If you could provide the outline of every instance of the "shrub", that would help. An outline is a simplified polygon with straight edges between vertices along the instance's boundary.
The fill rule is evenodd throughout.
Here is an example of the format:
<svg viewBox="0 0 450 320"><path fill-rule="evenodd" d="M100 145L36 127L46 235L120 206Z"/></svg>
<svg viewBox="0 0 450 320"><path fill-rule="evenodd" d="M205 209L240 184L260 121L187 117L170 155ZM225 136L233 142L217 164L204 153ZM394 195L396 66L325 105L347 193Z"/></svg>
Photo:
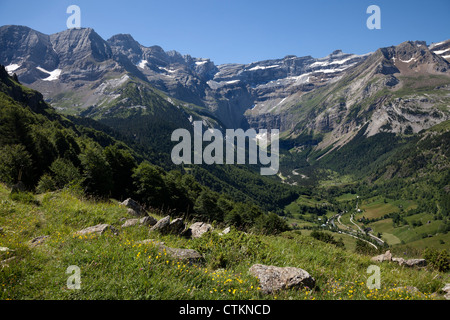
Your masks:
<svg viewBox="0 0 450 320"><path fill-rule="evenodd" d="M445 272L449 270L450 270L450 261L448 252L445 249L441 251L434 249L433 249L428 248L424 250L423 256L424 258L431 267L438 270L438 271Z"/></svg>
<svg viewBox="0 0 450 320"><path fill-rule="evenodd" d="M369 255L373 255L377 253L377 250L364 241L357 239L356 243L355 252L360 254Z"/></svg>
<svg viewBox="0 0 450 320"><path fill-rule="evenodd" d="M3 146L0 150L0 180L8 184L13 184L19 181L29 181L32 170L32 164L31 155L27 151L23 145L17 144L19 145L9 145Z"/></svg>
<svg viewBox="0 0 450 320"><path fill-rule="evenodd" d="M43 193L56 190L56 185L52 177L47 174L44 174L40 179L36 188L36 192L39 193Z"/></svg>
<svg viewBox="0 0 450 320"><path fill-rule="evenodd" d="M275 235L285 231L289 230L289 227L285 220L284 220L274 213L270 213L268 214L262 214L256 219L255 224L253 229L257 232L261 234L270 235Z"/></svg>
<svg viewBox="0 0 450 320"><path fill-rule="evenodd" d="M333 244L338 247L344 247L344 243L343 243L342 239L336 240L335 239L333 236L324 232L316 231L316 230L311 233L311 235L312 237L320 241Z"/></svg>
<svg viewBox="0 0 450 320"><path fill-rule="evenodd" d="M19 202L29 204L37 204L37 202L34 197L32 193L28 192L12 192L9 196L10 199Z"/></svg>
<svg viewBox="0 0 450 320"><path fill-rule="evenodd" d="M267 245L261 241L259 237L255 235L250 235L235 231L233 227L230 233L220 236L214 232L205 234L200 238L192 240L191 243L192 248L203 254L206 259L208 264L211 269L224 268L232 268L240 264L244 261L263 261L267 255Z"/></svg>
<svg viewBox="0 0 450 320"><path fill-rule="evenodd" d="M52 173L53 180L57 189L61 189L68 185L72 183L79 183L82 179L81 175L78 170L73 164L72 162L66 159L62 158L58 158L51 164L50 169Z"/></svg>

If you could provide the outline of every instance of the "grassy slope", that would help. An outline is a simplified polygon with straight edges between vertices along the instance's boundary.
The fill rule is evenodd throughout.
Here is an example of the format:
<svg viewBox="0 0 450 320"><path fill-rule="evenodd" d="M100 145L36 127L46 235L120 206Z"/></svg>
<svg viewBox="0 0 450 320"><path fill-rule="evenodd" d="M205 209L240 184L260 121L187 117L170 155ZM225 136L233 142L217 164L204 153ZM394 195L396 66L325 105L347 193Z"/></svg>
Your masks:
<svg viewBox="0 0 450 320"><path fill-rule="evenodd" d="M440 274L435 271L407 269L393 264L381 264L381 290L370 290L366 286L368 266L372 264L369 257L360 255L325 244L307 236L290 232L277 236L248 235L234 231L220 238L216 233L193 240L188 240L175 236L149 235L147 227L134 227L120 229L120 217L126 217L126 209L114 202L96 202L78 197L67 191L35 196L36 202L30 203L9 199L9 190L0 184L0 225L4 229L0 239L0 246L16 250L9 254L18 257L14 262L0 270L0 299L290 299L429 299L431 293L439 290L448 280L448 274ZM249 267L255 263L299 267L308 271L317 281L316 289L289 290L265 296L258 288L258 280L248 274ZM137 245L137 241L149 238L165 242L167 246L196 249L205 256L206 262L200 267L185 265L160 253L151 245ZM118 236L107 234L100 236L74 237L73 232L98 223L108 223L121 230ZM68 290L66 269L73 264L81 268L81 290ZM29 248L26 242L40 235L52 236L38 248ZM406 291L396 292L391 289L406 286L415 286L426 295L419 295Z"/></svg>

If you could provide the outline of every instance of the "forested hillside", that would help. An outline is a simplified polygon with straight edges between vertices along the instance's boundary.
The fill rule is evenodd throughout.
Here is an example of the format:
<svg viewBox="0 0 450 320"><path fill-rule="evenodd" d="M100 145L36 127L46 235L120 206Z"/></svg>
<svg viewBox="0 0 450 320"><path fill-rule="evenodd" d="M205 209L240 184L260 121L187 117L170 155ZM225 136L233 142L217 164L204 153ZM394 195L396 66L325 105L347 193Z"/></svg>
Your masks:
<svg viewBox="0 0 450 320"><path fill-rule="evenodd" d="M151 162L158 157L158 153L135 142L127 145L127 138L112 129L93 121L76 118L72 121L58 114L42 100L42 95L18 83L17 79L10 77L2 66L0 70L0 95L1 101L0 180L18 190L38 193L68 188L79 189L88 196L100 198L114 198L119 200L132 197L148 207L161 210L175 216L185 216L205 221L226 222L244 230L257 226L262 233L281 232L288 227L277 215L270 215L251 198L242 196L242 203L229 197L233 190L219 188L222 192L218 193L196 180L194 176L177 170L167 171ZM104 129L115 137L94 128ZM122 136L125 142L121 141Z"/></svg>

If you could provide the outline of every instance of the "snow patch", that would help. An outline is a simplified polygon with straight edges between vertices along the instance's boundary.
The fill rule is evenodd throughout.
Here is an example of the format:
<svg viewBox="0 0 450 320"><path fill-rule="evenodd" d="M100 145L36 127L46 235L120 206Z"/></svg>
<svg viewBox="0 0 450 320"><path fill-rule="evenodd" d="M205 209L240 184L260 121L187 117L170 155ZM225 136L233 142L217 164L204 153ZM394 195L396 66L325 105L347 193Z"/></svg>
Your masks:
<svg viewBox="0 0 450 320"><path fill-rule="evenodd" d="M12 73L16 70L20 68L20 65L16 64L11 64L5 67L5 68L8 73Z"/></svg>
<svg viewBox="0 0 450 320"><path fill-rule="evenodd" d="M227 81L224 83L229 84L235 84L240 82L240 80L230 80L232 81Z"/></svg>
<svg viewBox="0 0 450 320"><path fill-rule="evenodd" d="M40 67L35 67L39 70L45 73L49 74L50 75L46 78L42 79L44 81L51 81L58 80L60 75L62 71L61 69L56 69L52 71L49 71L44 69Z"/></svg>
<svg viewBox="0 0 450 320"><path fill-rule="evenodd" d="M444 53L448 51L450 51L450 48L449 48L442 50L437 50L432 52L438 55L442 55Z"/></svg>
<svg viewBox="0 0 450 320"><path fill-rule="evenodd" d="M269 66L256 66L250 69L247 69L247 71L251 71L262 70L274 68L279 67L279 65L273 65Z"/></svg>
<svg viewBox="0 0 450 320"><path fill-rule="evenodd" d="M413 61L416 61L416 58L412 58L408 60L404 60L400 59L399 60L404 63L409 63Z"/></svg>
<svg viewBox="0 0 450 320"><path fill-rule="evenodd" d="M312 73L306 73L298 76L288 77L287 80L291 80L292 81L296 83L294 84L299 84L306 83L310 81L310 77L308 76Z"/></svg>
<svg viewBox="0 0 450 320"><path fill-rule="evenodd" d="M194 63L198 66L206 64L208 61L209 60L204 60L202 61L197 61Z"/></svg>
<svg viewBox="0 0 450 320"><path fill-rule="evenodd" d="M429 49L431 49L435 47L445 43L447 40L440 42L431 44L429 47Z"/></svg>
<svg viewBox="0 0 450 320"><path fill-rule="evenodd" d="M287 98L287 97L283 98L277 105L277 106L282 104Z"/></svg>
<svg viewBox="0 0 450 320"><path fill-rule="evenodd" d="M347 68L336 68L332 69L329 69L317 70L317 72L326 73L334 73L343 71Z"/></svg>
<svg viewBox="0 0 450 320"><path fill-rule="evenodd" d="M142 69L146 69L145 68L147 65L148 61L146 60L141 60L138 64L137 66Z"/></svg>
<svg viewBox="0 0 450 320"><path fill-rule="evenodd" d="M162 67L158 67L159 69L170 73L174 73L178 70L173 70Z"/></svg>
<svg viewBox="0 0 450 320"><path fill-rule="evenodd" d="M352 55L342 60L330 61L317 61L310 65L310 67L316 67L327 66L336 64L340 65L345 63L350 60L358 56L354 55Z"/></svg>

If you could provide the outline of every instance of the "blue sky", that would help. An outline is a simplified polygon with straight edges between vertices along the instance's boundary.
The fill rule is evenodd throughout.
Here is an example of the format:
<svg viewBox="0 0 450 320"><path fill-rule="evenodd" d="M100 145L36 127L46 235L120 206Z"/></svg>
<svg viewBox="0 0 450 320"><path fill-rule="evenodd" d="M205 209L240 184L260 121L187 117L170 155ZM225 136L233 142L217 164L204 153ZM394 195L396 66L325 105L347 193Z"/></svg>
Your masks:
<svg viewBox="0 0 450 320"><path fill-rule="evenodd" d="M67 7L73 3L81 8L82 27L91 27L105 39L117 33L130 33L137 41L146 46L159 45L165 50L175 50L194 57L209 58L217 64L228 63L248 63L265 59L282 58L287 55L322 57L337 49L350 53L362 54L373 51L380 47L395 45L408 40L424 40L428 43L441 41L450 38L450 0L429 0L425 1L413 0L317 0L313 1L293 0L183 0L146 1L58 0L33 1L18 0L0 0L0 25L14 24L25 25L47 34L55 33L66 29L66 21L69 16L66 12ZM369 16L366 12L367 7L372 4L378 5L381 10L381 30L369 30L366 26L366 21Z"/></svg>

